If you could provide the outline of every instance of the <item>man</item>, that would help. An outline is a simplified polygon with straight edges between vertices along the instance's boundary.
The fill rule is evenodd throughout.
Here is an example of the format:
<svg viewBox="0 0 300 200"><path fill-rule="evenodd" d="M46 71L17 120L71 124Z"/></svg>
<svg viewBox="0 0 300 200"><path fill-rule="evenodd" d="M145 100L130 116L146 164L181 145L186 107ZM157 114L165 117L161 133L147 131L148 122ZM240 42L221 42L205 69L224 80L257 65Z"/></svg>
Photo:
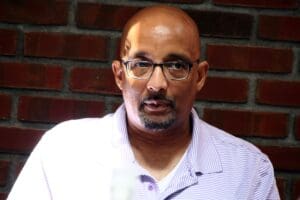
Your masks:
<svg viewBox="0 0 300 200"><path fill-rule="evenodd" d="M155 6L143 9L130 19L123 31L121 42L121 60L117 60L112 63L112 67L116 83L123 93L124 103L114 114L108 115L100 119L82 119L62 123L46 133L29 158L14 187L8 199L12 200L27 199L33 200L116 199L179 199L183 200L232 199L279 199L272 165L268 158L255 147L247 142L226 133L203 122L192 107L196 94L202 89L207 75L208 63L200 60L200 41L197 27L192 19L180 9L166 6Z"/></svg>

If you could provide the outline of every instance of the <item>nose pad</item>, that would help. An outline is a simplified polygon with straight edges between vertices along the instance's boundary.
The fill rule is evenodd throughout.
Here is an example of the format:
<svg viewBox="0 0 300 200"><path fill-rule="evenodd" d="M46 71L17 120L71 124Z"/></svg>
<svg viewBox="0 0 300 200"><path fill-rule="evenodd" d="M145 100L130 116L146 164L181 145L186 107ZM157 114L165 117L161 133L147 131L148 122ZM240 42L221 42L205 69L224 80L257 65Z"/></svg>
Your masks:
<svg viewBox="0 0 300 200"><path fill-rule="evenodd" d="M163 71L163 67L161 66L157 67L155 67L151 76L149 80L148 81L147 85L147 89L152 92L158 92L164 90L166 90L168 86L168 84L167 80Z"/></svg>

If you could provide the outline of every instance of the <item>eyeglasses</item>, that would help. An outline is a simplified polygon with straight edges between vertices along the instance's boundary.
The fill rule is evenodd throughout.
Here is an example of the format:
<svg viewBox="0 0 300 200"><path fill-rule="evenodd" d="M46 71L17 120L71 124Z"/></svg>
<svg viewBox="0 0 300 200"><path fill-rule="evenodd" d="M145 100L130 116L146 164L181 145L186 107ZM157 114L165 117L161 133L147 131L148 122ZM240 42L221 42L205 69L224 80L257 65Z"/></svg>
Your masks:
<svg viewBox="0 0 300 200"><path fill-rule="evenodd" d="M132 60L122 61L126 68L127 75L130 77L137 79L149 79L151 76L156 66L158 66L163 69L162 70L166 78L170 80L183 80L187 78L190 72L190 70L194 63L198 63L199 59L191 63L182 61L174 61L159 63L154 63L150 61L138 60L139 59L134 59Z"/></svg>

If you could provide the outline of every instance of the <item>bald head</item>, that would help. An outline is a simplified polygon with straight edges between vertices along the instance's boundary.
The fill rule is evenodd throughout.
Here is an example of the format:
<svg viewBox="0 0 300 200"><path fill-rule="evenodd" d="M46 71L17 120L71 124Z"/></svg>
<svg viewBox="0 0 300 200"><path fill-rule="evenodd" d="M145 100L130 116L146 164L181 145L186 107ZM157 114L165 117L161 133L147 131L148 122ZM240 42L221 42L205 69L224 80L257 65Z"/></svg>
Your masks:
<svg viewBox="0 0 300 200"><path fill-rule="evenodd" d="M178 43L185 43L181 48L186 48L186 44L194 57L199 59L200 53L200 42L198 29L195 23L185 12L178 8L167 6L162 5L158 6L154 6L145 8L141 10L132 17L126 24L123 30L122 36L121 40L120 53L121 58L128 56L128 52L132 47L132 42L143 42L145 38L150 40L157 41L158 38L164 40L170 39L170 36L176 37ZM157 48L164 48L158 44L157 44ZM143 40L142 41L140 35L144 34ZM156 43L150 43L154 45Z"/></svg>

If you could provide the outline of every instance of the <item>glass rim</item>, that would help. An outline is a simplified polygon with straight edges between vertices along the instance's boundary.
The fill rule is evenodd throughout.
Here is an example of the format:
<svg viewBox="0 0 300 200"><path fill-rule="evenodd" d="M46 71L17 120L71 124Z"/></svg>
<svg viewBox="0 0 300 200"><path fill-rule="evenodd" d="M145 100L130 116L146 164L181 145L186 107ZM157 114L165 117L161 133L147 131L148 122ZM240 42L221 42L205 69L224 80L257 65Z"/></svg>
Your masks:
<svg viewBox="0 0 300 200"><path fill-rule="evenodd" d="M146 61L140 60L144 62L150 63L152 64L151 69L151 73L145 77L139 76L137 76L132 73L129 72L132 71L129 67L128 63L135 61L137 59L130 59L126 61L122 59L121 61L124 66L125 66L127 75L132 78L140 80L145 80L149 79L152 75L156 66L158 66L161 68L164 75L167 79L172 80L185 80L189 76L192 66L193 68L194 63L199 63L200 59L198 59L192 62L178 61L170 61L159 63L155 63L151 61ZM188 65L188 69L185 75L185 76L179 78L173 77L171 73L166 73L165 70L164 64L167 63L175 63L178 62L184 63ZM146 72L145 74L147 74Z"/></svg>

